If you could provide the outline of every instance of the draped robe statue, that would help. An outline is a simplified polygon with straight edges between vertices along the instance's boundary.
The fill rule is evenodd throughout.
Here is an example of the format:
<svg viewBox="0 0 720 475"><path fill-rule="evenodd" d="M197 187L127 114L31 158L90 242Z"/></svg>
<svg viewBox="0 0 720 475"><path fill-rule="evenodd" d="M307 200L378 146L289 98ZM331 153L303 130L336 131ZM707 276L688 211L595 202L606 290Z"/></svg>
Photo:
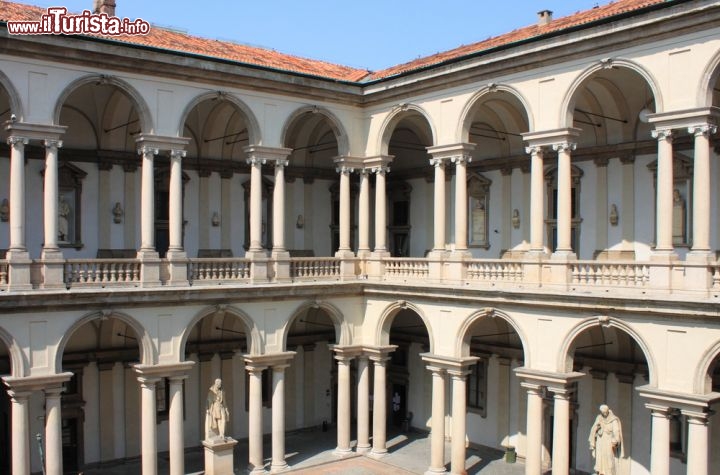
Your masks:
<svg viewBox="0 0 720 475"><path fill-rule="evenodd" d="M618 417L611 411L607 405L600 405L600 412L592 426L589 438L589 443L592 454L595 459L595 464L594 469L596 474L603 475L618 475L619 463L619 459L624 457L622 431L621 423Z"/></svg>

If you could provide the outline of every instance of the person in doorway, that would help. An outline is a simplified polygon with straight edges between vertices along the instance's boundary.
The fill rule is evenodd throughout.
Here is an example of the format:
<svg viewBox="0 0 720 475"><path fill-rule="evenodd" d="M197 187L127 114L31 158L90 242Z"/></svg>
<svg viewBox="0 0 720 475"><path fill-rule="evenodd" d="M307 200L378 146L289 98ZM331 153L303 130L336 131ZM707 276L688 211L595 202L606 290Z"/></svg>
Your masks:
<svg viewBox="0 0 720 475"><path fill-rule="evenodd" d="M619 459L624 456L623 449L622 427L619 418L610 410L608 406L603 404L599 407L600 413L596 418L591 429L589 439L590 450L595 460L595 464L594 469L596 474L603 475L618 475L618 467Z"/></svg>
<svg viewBox="0 0 720 475"><path fill-rule="evenodd" d="M225 430L227 421L229 418L229 412L225 404L224 392L222 388L222 382L219 377L209 389L207 397L206 412L206 440L210 440L216 438L225 439Z"/></svg>

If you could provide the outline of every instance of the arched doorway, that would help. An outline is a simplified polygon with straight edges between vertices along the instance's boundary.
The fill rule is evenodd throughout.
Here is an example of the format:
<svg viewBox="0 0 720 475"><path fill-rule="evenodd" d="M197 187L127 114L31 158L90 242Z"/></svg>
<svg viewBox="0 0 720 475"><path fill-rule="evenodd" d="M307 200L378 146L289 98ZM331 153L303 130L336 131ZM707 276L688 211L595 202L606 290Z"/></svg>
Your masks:
<svg viewBox="0 0 720 475"><path fill-rule="evenodd" d="M296 223L296 231L288 236L288 247L305 255L334 255L339 248L340 230L340 208L339 177L334 159L343 153L347 153L343 138L346 140L347 136L340 127L338 120L327 111L317 108L306 108L296 112L285 127L283 141L284 146L292 149L285 175L290 182L285 193L293 193L298 198L293 209L286 210L286 214ZM351 173L351 185L354 189L351 193L351 248L357 248L357 228L356 193L357 186ZM312 206L318 202L331 203L329 207Z"/></svg>
<svg viewBox="0 0 720 475"><path fill-rule="evenodd" d="M226 429L226 434L238 439L248 438L248 386L243 355L250 351L251 339L251 331L248 324L249 318L233 309L221 306L204 313L189 329L182 349L186 361L195 362L185 383L185 399L186 415L184 429L187 435L186 440L198 441L205 439L205 407L208 390L217 378L221 378L230 416Z"/></svg>
<svg viewBox="0 0 720 475"><path fill-rule="evenodd" d="M591 427L599 411L599 406L606 403L622 423L624 457L620 462L620 473L629 473L634 467L649 470L650 464L650 412L645 406L645 401L637 394L636 387L648 384L650 380L648 360L640 345L630 333L621 327L610 323L589 326L574 337L567 354L566 371L580 371L585 375L575 383L571 398L571 434L575 435L570 443L571 453L571 468L592 473L594 462L588 449L588 439ZM679 414L674 414L672 420L671 451L676 459L670 463L679 463L682 457L683 429Z"/></svg>
<svg viewBox="0 0 720 475"><path fill-rule="evenodd" d="M140 437L139 422L140 404L136 373L132 366L140 361L140 335L123 319L110 315L91 319L73 331L62 350L62 370L72 372L73 376L65 383L62 398L62 432L64 473L77 473L87 465L100 464L114 460L140 456Z"/></svg>

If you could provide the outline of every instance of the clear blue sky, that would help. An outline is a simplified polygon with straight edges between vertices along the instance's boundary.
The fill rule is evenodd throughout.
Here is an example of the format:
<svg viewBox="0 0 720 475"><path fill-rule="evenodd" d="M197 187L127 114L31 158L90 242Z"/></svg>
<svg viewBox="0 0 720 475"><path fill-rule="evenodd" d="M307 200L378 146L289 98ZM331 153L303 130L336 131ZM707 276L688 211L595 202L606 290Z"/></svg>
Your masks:
<svg viewBox="0 0 720 475"><path fill-rule="evenodd" d="M180 29L194 35L260 46L291 54L352 66L377 70L458 46L483 40L536 22L537 12L546 9L552 10L556 18L607 3L608 0L359 0L352 1L328 0L116 0L118 17L141 18L151 23ZM65 6L73 13L92 8L93 0L12 0L42 6Z"/></svg>

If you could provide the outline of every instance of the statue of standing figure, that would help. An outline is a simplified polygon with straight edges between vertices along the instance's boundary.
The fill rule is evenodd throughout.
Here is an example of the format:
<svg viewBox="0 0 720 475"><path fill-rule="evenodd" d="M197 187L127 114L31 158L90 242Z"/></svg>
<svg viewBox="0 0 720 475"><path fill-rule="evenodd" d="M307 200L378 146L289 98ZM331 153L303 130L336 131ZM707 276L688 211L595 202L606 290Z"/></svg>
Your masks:
<svg viewBox="0 0 720 475"><path fill-rule="evenodd" d="M219 439L225 439L225 430L227 421L229 418L229 412L225 404L225 398L221 380L219 377L209 389L207 397L206 408L206 440Z"/></svg>
<svg viewBox="0 0 720 475"><path fill-rule="evenodd" d="M589 443L592 454L595 459L595 464L594 469L596 474L603 475L618 475L618 469L619 459L624 457L622 430L621 423L618 417L610 410L608 406L603 404L599 407L600 413L596 418L591 429L589 439Z"/></svg>

